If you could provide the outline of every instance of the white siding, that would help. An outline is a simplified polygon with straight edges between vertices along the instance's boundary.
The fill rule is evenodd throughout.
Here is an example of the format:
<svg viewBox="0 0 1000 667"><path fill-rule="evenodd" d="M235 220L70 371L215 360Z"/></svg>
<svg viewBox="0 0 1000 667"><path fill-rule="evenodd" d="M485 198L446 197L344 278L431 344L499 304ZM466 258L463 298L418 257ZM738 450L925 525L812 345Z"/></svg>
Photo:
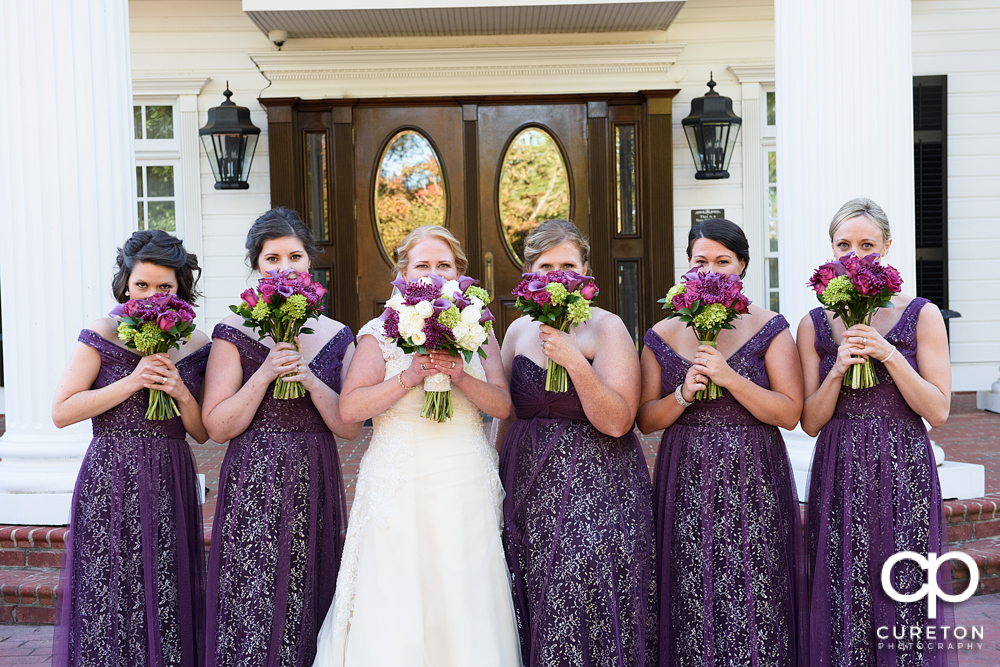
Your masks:
<svg viewBox="0 0 1000 667"><path fill-rule="evenodd" d="M955 391L988 389L1000 374L1000 277L996 269L1000 254L1000 126L997 121L1000 104L1000 4L995 0L913 0L913 75L948 75L948 180L949 306L963 315L951 323L951 348Z"/></svg>

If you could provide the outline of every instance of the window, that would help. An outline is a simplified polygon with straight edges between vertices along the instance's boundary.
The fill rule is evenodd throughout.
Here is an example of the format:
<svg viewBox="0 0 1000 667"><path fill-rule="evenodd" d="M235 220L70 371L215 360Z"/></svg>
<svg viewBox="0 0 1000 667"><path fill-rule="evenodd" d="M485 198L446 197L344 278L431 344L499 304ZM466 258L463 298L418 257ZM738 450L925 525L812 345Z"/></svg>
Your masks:
<svg viewBox="0 0 1000 667"><path fill-rule="evenodd" d="M767 308L776 312L780 311L778 267L778 235L779 231L777 185L777 170L775 92L766 90L762 100L763 107L762 112L763 123L761 144L764 163L764 212L764 284Z"/></svg>
<svg viewBox="0 0 1000 667"><path fill-rule="evenodd" d="M175 99L152 99L135 100L133 110L136 156L136 205L138 229L159 229L184 238L181 169L180 117Z"/></svg>

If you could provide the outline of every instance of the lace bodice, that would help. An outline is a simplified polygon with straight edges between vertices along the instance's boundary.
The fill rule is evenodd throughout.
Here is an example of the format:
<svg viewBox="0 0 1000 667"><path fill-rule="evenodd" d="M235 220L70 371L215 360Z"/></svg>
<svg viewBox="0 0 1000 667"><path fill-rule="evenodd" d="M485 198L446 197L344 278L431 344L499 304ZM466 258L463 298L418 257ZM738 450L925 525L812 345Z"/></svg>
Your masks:
<svg viewBox="0 0 1000 667"><path fill-rule="evenodd" d="M773 340L789 326L783 315L775 315L738 350L726 360L728 365L737 373L766 389L771 388L765 367L765 355ZM728 392L724 391L722 397L709 401L697 401L685 410L677 420L678 424L703 426L715 424L731 424L758 425L762 424ZM667 395L683 382L692 363L672 350L652 328L646 332L644 343L654 353L661 368L661 382L663 395Z"/></svg>

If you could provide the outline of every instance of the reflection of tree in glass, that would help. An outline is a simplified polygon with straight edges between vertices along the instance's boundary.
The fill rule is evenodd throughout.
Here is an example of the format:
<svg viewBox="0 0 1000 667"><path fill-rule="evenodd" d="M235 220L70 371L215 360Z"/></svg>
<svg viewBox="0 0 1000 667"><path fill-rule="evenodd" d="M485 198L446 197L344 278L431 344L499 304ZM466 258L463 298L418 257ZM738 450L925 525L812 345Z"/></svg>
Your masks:
<svg viewBox="0 0 1000 667"><path fill-rule="evenodd" d="M376 186L375 198L376 220L381 241L390 258L394 259L394 252L407 234L415 227L426 224L444 224L446 204L441 169L433 149L424 137L412 131L403 131L392 140L383 157Z"/></svg>
<svg viewBox="0 0 1000 667"><path fill-rule="evenodd" d="M542 221L555 218L568 218L570 210L569 187L566 168L559 150L553 139L545 132L531 127L521 133L512 143L505 157L500 180L498 196L499 209L507 240L517 257L523 258L523 246L526 235Z"/></svg>
<svg viewBox="0 0 1000 667"><path fill-rule="evenodd" d="M173 138L173 129L172 106L146 106L146 139L169 139Z"/></svg>
<svg viewBox="0 0 1000 667"><path fill-rule="evenodd" d="M176 221L173 201L152 201L148 203L148 229L158 229L169 232L176 232Z"/></svg>

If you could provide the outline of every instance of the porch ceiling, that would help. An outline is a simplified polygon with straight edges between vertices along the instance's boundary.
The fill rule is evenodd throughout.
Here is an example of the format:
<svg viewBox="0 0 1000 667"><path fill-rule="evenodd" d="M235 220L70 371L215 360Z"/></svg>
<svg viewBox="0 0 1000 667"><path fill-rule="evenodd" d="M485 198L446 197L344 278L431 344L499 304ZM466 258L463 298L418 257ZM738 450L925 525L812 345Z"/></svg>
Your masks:
<svg viewBox="0 0 1000 667"><path fill-rule="evenodd" d="M243 0L243 10L265 35L272 30L286 30L290 38L333 38L402 37L623 32L667 30L686 0L660 2L595 2L588 0L540 3L536 0L419 0L412 2L397 0L375 0L371 2L331 0Z"/></svg>

